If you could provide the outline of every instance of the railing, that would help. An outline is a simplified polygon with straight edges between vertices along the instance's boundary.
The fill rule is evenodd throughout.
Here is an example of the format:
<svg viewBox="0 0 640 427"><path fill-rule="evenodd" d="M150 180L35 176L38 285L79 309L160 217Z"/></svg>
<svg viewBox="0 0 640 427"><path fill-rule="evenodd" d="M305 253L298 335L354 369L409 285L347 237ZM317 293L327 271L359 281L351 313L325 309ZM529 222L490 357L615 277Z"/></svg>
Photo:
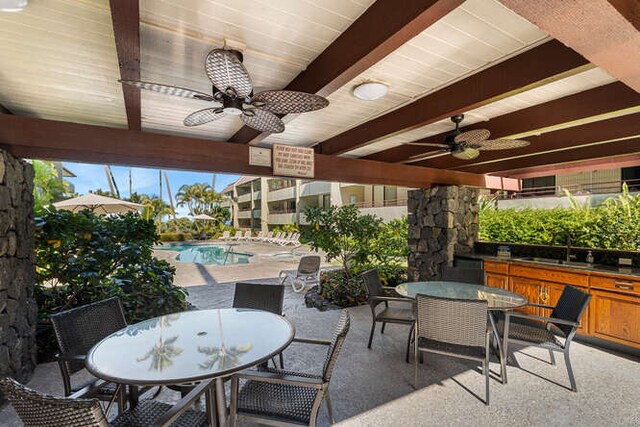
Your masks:
<svg viewBox="0 0 640 427"><path fill-rule="evenodd" d="M388 207L407 206L407 199L396 199L394 200L376 201L362 202L354 203L359 208L371 208L384 207Z"/></svg>
<svg viewBox="0 0 640 427"><path fill-rule="evenodd" d="M572 195L577 196L581 196L594 194L613 193L621 192L623 183L626 183L630 191L640 191L640 179L631 179L627 180L621 180L605 182L574 184L562 186L545 186L528 188L515 193L497 193L497 198L501 200L521 198L565 196L567 191Z"/></svg>
<svg viewBox="0 0 640 427"><path fill-rule="evenodd" d="M279 190L292 187L296 185L295 181L292 182L280 183L277 184L269 183L269 190L270 192Z"/></svg>
<svg viewBox="0 0 640 427"><path fill-rule="evenodd" d="M269 209L269 214L281 214L296 213L296 211L295 209L291 209L277 210Z"/></svg>

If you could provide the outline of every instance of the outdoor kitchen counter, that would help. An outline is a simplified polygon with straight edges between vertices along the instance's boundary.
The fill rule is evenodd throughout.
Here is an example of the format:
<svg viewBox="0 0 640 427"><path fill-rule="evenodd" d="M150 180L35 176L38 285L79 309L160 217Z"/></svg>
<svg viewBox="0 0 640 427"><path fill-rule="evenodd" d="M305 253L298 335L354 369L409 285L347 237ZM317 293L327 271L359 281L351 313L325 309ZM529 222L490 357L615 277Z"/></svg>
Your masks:
<svg viewBox="0 0 640 427"><path fill-rule="evenodd" d="M589 292L592 296L589 306L584 315L578 332L583 335L602 339L636 349L640 349L640 271L636 269L622 269L612 266L578 264L555 264L550 261L542 261L533 259L505 258L476 254L457 256L458 259L476 260L482 263L485 273L485 285L509 290L525 296L531 303L555 306L565 286L572 285ZM551 310L527 306L523 311L534 315L549 316Z"/></svg>

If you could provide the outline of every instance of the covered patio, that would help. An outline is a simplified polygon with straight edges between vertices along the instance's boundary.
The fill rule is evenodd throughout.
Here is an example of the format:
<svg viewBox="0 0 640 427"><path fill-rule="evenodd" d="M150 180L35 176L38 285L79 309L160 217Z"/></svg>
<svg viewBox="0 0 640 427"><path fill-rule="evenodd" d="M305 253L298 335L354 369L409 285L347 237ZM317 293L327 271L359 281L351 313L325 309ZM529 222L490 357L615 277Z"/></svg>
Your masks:
<svg viewBox="0 0 640 427"><path fill-rule="evenodd" d="M512 353L509 365L509 385L499 385L499 365L495 359L491 362L493 406L486 408L482 401L483 379L475 363L453 358L428 356L422 369L421 384L417 390L412 387L413 365L404 362L406 331L402 326L389 325L384 335L376 334L371 351L366 348L370 318L369 307L361 306L349 310L352 320L352 329L344 347L331 387L334 416L339 425L351 426L440 425L479 425L520 423L524 425L589 425L608 424L624 426L637 425L640 419L636 409L635 391L640 380L638 359L620 353L605 351L583 343L576 343L572 355L580 386L580 393L570 393L565 371L562 366L552 367L548 364L549 356L545 350L531 348ZM295 323L298 336L330 339L339 314L337 310L323 312L303 306L302 295L286 289L284 315ZM234 283L189 287L190 302L200 309L230 307L233 299ZM286 367L290 370L308 370L309 366L320 367L325 356L301 344L294 344L284 352ZM59 395L63 390L57 363L38 365L30 385L37 390ZM12 408L6 406L0 414L4 426L21 426ZM329 425L328 413L323 405L317 425ZM179 396L173 391L164 391L160 398L173 403ZM274 283L278 280L266 278L254 282L261 283Z"/></svg>
<svg viewBox="0 0 640 427"><path fill-rule="evenodd" d="M35 365L37 310L34 294L33 168L22 159L41 159L410 187L408 281L431 281L458 256L477 256L479 191L508 195L521 189L522 178L640 164L640 17L637 0L530 1L526 0L366 0L302 2L284 0L271 2L190 0L176 4L162 0L10 1L20 11L0 13L0 372L42 391L62 395L54 364ZM366 345L371 319L368 306L350 307L351 328L339 358L331 387L336 421L349 425L502 424L639 424L635 393L640 383L637 354L640 347L640 268L637 252L628 269L594 269L591 260L567 273L529 254L518 261L496 260L494 247L490 256L471 259L484 269L482 282L533 302L556 303L566 287L574 286L600 299L584 303L580 334L594 338L571 348L580 391L567 390L566 371L548 365L548 351L528 348L508 355L509 384L499 383L500 364L494 357L491 364L492 406L482 404L484 378L474 364L426 354L418 389L412 388L412 365L403 361L408 328L390 325L383 335L376 332L371 350ZM287 287L283 322L292 322L297 336L330 337L340 311L320 312L304 307L302 297ZM236 280L190 288L190 302L198 309L230 308ZM319 353L293 345L284 352L292 369L322 365ZM5 407L0 414L0 424L18 423L12 409ZM179 396L164 391L160 399L173 404ZM276 281L272 270L265 268L263 284ZM324 405L317 423L330 424ZM532 275L542 268L552 272L542 278ZM566 249L566 264L571 264L570 241ZM222 393L222 373L218 377L218 398Z"/></svg>

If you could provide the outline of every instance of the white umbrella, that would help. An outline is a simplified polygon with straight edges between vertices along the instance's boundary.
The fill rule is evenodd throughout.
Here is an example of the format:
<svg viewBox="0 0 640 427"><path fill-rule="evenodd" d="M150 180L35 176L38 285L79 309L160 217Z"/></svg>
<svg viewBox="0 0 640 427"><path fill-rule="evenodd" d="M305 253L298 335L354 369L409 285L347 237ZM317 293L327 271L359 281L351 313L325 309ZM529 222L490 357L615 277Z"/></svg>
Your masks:
<svg viewBox="0 0 640 427"><path fill-rule="evenodd" d="M112 214L123 213L133 211L137 211L143 208L143 205L104 196L93 194L89 194L53 203L53 206L60 210L69 210L75 212L82 210L87 209L97 214Z"/></svg>
<svg viewBox="0 0 640 427"><path fill-rule="evenodd" d="M193 219L207 220L214 220L216 219L208 215L204 214L199 214L194 216L193 215Z"/></svg>

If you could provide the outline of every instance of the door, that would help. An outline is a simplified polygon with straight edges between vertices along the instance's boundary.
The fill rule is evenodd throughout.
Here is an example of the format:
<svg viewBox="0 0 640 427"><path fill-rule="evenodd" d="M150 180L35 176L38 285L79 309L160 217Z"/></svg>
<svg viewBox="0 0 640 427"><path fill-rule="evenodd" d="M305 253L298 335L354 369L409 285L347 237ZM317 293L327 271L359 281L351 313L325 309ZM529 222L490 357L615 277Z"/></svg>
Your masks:
<svg viewBox="0 0 640 427"><path fill-rule="evenodd" d="M613 341L638 348L640 348L640 297L597 290L591 290L592 296L590 318L590 331L593 336Z"/></svg>
<svg viewBox="0 0 640 427"><path fill-rule="evenodd" d="M508 280L507 281L507 276L498 274L490 273L486 273L485 282L486 286L493 287L501 289L506 289Z"/></svg>
<svg viewBox="0 0 640 427"><path fill-rule="evenodd" d="M546 299L548 299L545 293L546 291L544 286L544 282L518 277L511 277L509 283L509 290L510 290L523 296L531 303L538 304L545 304ZM535 307L523 307L517 311L520 311L529 314L536 315L540 315L540 310Z"/></svg>

